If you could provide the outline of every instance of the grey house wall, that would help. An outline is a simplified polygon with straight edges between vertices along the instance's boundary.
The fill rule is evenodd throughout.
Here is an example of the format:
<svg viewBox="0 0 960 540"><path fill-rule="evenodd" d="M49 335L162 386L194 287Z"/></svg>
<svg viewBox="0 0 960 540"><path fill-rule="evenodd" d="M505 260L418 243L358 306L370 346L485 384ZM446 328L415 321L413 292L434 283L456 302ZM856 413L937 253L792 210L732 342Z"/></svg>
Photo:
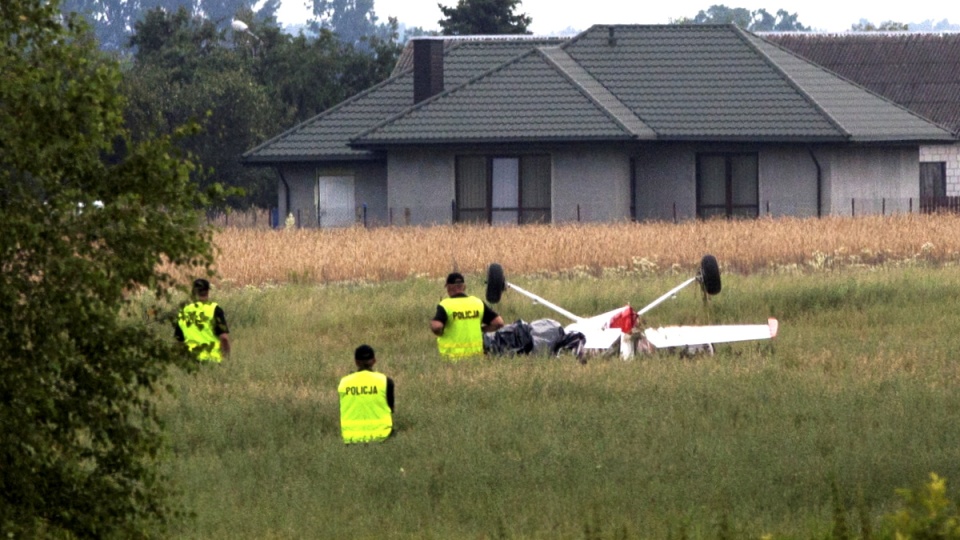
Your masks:
<svg viewBox="0 0 960 540"><path fill-rule="evenodd" d="M388 186L388 205L395 225L418 225L447 224L453 222L452 203L455 197L455 153L451 151L434 151L415 149L391 150L387 160Z"/></svg>
<svg viewBox="0 0 960 540"><path fill-rule="evenodd" d="M823 158L824 180L824 204L828 215L860 215L917 211L919 192L919 146L867 148L863 147L825 148L817 153Z"/></svg>
<svg viewBox="0 0 960 540"><path fill-rule="evenodd" d="M630 162L629 151L599 147L571 147L551 151L552 190L552 219L554 223L577 221L586 222L611 222L630 219Z"/></svg>
<svg viewBox="0 0 960 540"><path fill-rule="evenodd" d="M279 184L278 195L278 208L282 225L289 214L293 216L295 227L318 227L316 195L317 184L319 176L354 176L354 194L358 224L363 218L364 204L366 204L367 225L387 224L389 217L387 206L387 169L385 163L373 162L352 162L343 164L320 165L309 163L295 163L278 165L279 172L283 179ZM289 185L289 200L286 190Z"/></svg>
<svg viewBox="0 0 960 540"><path fill-rule="evenodd" d="M366 225L373 226L386 225L390 223L388 209L387 184L387 163L376 163L363 163L356 165L354 169L355 177L355 201L358 207L358 219L363 220L364 206L366 213ZM320 171L317 175L326 173Z"/></svg>
<svg viewBox="0 0 960 540"><path fill-rule="evenodd" d="M761 215L769 215L775 217L791 216L798 217L814 217L818 215L817 198L817 163L814 150L804 146L770 146L759 151L759 211Z"/></svg>
<svg viewBox="0 0 960 540"><path fill-rule="evenodd" d="M847 147L791 145L713 145L679 143L641 145L632 149L588 146L541 147L537 152L551 154L552 222L609 222L630 219L631 156L634 164L637 219L642 220L688 220L696 216L696 155L702 152L757 152L760 215L810 217L818 215L818 172L823 215L857 215L911 211L919 194L919 147ZM376 214L381 222L402 225L427 225L452 223L455 192L456 156L467 152L462 149L407 149L390 151L385 169L369 166L357 175L357 205L367 202L370 215ZM297 191L311 210L304 214L314 220L313 186L318 169L312 170L310 188ZM331 168L323 174L334 174Z"/></svg>
<svg viewBox="0 0 960 540"><path fill-rule="evenodd" d="M676 145L652 145L643 147L635 154L637 219L642 220L691 220L696 214L696 154L702 152L754 152L758 153L759 209L760 215L810 217L818 215L818 164L820 173L821 207L823 215L859 215L917 211L919 191L918 147L809 147L801 145L753 145L733 146L680 144Z"/></svg>
<svg viewBox="0 0 960 540"><path fill-rule="evenodd" d="M638 220L686 220L696 217L696 174L695 151L690 145L665 145L645 145L635 153L636 209Z"/></svg>
<svg viewBox="0 0 960 540"><path fill-rule="evenodd" d="M316 180L316 166L312 164L285 164L277 166L281 179L278 191L278 206L281 225L288 217L292 215L295 227L309 226L316 223L316 206L314 202L314 192ZM289 200L289 207L286 205Z"/></svg>
<svg viewBox="0 0 960 540"><path fill-rule="evenodd" d="M698 152L754 152L758 154L759 213L777 216L798 216L805 217L817 215L817 198L816 165L806 148L797 146L663 144L643 145L635 154L636 202L637 220L688 220L696 217L696 162Z"/></svg>
<svg viewBox="0 0 960 540"><path fill-rule="evenodd" d="M553 222L580 221L614 221L630 219L630 183L629 154L627 150L598 147L564 147L549 149L492 148L488 149L456 149L437 151L410 149L391 151L388 160L388 205L393 213L395 224L424 225L448 223L453 222L453 204L455 197L456 156L468 153L515 155L519 152L548 153L551 157L552 184L551 189L551 210Z"/></svg>

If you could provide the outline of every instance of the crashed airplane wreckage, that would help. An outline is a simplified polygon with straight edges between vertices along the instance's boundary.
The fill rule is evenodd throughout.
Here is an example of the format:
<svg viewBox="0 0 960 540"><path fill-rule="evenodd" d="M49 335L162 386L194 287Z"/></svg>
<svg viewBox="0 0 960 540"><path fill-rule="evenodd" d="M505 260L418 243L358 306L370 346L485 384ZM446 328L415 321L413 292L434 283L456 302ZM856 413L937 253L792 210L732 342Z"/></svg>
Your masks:
<svg viewBox="0 0 960 540"><path fill-rule="evenodd" d="M579 316L506 280L502 266L496 262L489 265L487 275L486 300L494 305L501 300L503 292L509 289L523 295L572 321L565 327L551 319L541 319L528 323L518 321L485 336L485 349L491 354L523 354L549 352L554 355L568 350L584 362L587 355L619 351L621 359L629 359L638 354L652 353L659 349L678 349L684 354L704 352L712 354L714 344L756 340L773 339L778 333L778 320L770 317L766 324L715 325L701 326L673 326L639 329L641 316L693 283L698 283L705 299L722 291L718 261L711 255L704 255L697 274L667 292L640 310L634 310L629 304L591 317Z"/></svg>

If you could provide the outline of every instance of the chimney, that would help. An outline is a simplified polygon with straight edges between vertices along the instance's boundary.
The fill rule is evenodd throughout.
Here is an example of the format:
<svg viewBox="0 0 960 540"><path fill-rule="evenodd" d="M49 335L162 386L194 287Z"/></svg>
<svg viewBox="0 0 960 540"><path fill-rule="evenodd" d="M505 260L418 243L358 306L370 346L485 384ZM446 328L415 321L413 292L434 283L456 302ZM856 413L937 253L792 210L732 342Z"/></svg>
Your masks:
<svg viewBox="0 0 960 540"><path fill-rule="evenodd" d="M608 46L617 46L617 39L615 35L615 27L611 25L608 28Z"/></svg>
<svg viewBox="0 0 960 540"><path fill-rule="evenodd" d="M444 39L419 38L413 40L414 72L414 105L439 93L444 90L443 71L443 55Z"/></svg>

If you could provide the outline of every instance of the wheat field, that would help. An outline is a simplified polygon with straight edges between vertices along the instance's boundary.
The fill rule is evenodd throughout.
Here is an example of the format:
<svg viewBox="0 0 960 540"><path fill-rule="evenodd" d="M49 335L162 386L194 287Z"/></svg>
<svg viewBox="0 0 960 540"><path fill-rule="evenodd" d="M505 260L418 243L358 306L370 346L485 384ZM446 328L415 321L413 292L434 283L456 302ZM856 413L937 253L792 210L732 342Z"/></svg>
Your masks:
<svg viewBox="0 0 960 540"><path fill-rule="evenodd" d="M706 252L716 256L724 271L745 274L772 271L799 271L856 265L909 264L918 260L949 265L960 259L960 216L951 214L928 215L908 214L888 216L691 221L682 223L634 223L501 226L449 225L426 227L403 227L275 230L225 227L215 233L216 265L220 286L259 286L288 283L372 282L402 280L413 277L440 277L453 270L479 275L493 262L501 263L509 274L584 272L598 275L611 270L662 273L695 269Z"/></svg>

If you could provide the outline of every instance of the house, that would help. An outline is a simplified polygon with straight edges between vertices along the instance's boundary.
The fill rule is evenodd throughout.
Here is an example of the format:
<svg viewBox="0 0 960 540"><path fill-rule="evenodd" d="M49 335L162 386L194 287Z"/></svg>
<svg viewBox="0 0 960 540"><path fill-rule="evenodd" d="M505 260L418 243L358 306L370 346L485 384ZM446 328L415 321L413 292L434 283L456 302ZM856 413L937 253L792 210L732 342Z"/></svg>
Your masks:
<svg viewBox="0 0 960 540"><path fill-rule="evenodd" d="M791 33L761 33L762 37L820 65L956 133L960 133L960 33L869 32L825 33ZM921 145L920 150L920 197L927 198L960 197L960 143L952 145Z"/></svg>
<svg viewBox="0 0 960 540"><path fill-rule="evenodd" d="M953 144L957 138L948 130L767 40L731 25L597 25L571 38L487 37L472 39L428 38L413 40L396 73L387 80L243 154L246 165L275 167L281 177L279 211L294 216L300 226L342 226L356 223L410 225L467 222L505 224L684 219L713 217L798 216L909 211L919 196L919 148Z"/></svg>

